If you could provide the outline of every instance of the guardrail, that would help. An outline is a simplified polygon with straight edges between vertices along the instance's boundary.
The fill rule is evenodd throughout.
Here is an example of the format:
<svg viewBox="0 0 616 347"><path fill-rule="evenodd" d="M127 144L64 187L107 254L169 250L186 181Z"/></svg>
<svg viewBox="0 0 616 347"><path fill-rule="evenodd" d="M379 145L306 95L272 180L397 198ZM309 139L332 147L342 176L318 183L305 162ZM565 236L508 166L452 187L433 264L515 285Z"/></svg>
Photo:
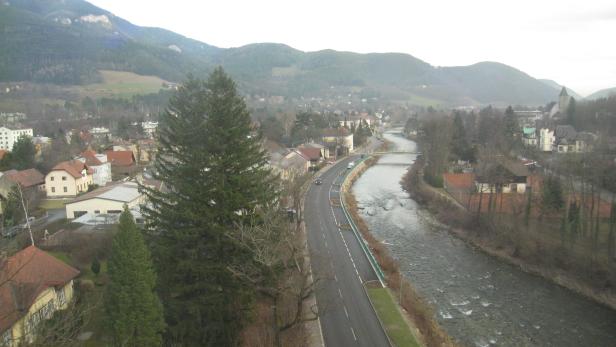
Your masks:
<svg viewBox="0 0 616 347"><path fill-rule="evenodd" d="M385 275L377 261L360 232L353 219L346 207L343 196L344 192L344 187L347 179L350 173L354 171L359 165L369 158L369 156L366 156L350 170L346 172L341 186L341 190L339 196L342 210L351 227L352 232L360 244L363 251L368 259L380 282L383 287L386 287L385 282Z"/></svg>

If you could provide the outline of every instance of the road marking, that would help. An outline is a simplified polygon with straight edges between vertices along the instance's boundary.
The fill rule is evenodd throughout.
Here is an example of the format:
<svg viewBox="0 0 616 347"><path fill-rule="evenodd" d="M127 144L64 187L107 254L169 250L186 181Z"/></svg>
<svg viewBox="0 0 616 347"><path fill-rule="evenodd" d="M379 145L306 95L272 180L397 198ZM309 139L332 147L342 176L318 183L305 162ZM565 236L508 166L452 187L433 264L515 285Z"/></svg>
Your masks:
<svg viewBox="0 0 616 347"><path fill-rule="evenodd" d="M326 240L324 242L326 248L328 248L328 244Z"/></svg>
<svg viewBox="0 0 616 347"><path fill-rule="evenodd" d="M336 282L338 282L338 278L337 278L336 274L334 274L334 278Z"/></svg>
<svg viewBox="0 0 616 347"><path fill-rule="evenodd" d="M353 335L355 341L357 341L357 337L356 336L353 328L352 327L350 328Z"/></svg>
<svg viewBox="0 0 616 347"><path fill-rule="evenodd" d="M340 298L344 298L343 297L342 293L339 287L338 289Z"/></svg>
<svg viewBox="0 0 616 347"><path fill-rule="evenodd" d="M346 306L343 306L345 313L346 316L349 320L349 316Z"/></svg>
<svg viewBox="0 0 616 347"><path fill-rule="evenodd" d="M362 283L364 283L360 275L358 273L358 276L360 283L364 284Z"/></svg>

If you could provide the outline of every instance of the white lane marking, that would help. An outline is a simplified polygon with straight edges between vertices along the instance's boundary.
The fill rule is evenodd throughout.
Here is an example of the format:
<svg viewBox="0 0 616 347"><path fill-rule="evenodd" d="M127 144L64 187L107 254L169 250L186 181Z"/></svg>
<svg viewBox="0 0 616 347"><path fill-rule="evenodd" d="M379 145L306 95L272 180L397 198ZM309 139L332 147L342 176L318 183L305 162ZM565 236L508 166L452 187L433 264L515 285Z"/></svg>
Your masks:
<svg viewBox="0 0 616 347"><path fill-rule="evenodd" d="M324 242L326 248L328 248L328 244L326 240Z"/></svg>
<svg viewBox="0 0 616 347"><path fill-rule="evenodd" d="M350 328L353 335L355 341L357 341L357 337L356 336L353 328L352 327Z"/></svg>
<svg viewBox="0 0 616 347"><path fill-rule="evenodd" d="M338 288L340 298L343 298L343 296L340 288Z"/></svg>
<svg viewBox="0 0 616 347"><path fill-rule="evenodd" d="M349 316L346 306L342 307L344 308L345 314L348 320L349 318Z"/></svg>
<svg viewBox="0 0 616 347"><path fill-rule="evenodd" d="M334 278L336 282L338 282L338 278L337 278L336 274L334 274Z"/></svg>

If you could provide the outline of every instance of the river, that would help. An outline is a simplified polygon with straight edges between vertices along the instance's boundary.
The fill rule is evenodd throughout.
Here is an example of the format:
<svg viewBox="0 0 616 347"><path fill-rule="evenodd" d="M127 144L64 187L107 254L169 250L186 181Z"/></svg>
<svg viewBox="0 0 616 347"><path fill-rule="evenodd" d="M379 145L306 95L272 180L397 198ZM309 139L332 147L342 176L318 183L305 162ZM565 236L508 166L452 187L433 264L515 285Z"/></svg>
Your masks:
<svg viewBox="0 0 616 347"><path fill-rule="evenodd" d="M432 305L439 321L448 333L457 341L466 346L616 346L616 312L539 277L523 272L517 268L485 254L447 232L446 228L437 222L402 190L399 182L409 166L416 159L414 154L389 154L381 157L377 164L370 168L357 180L352 189L360 208L360 213L375 236L386 244L390 252L398 261L403 273ZM385 138L393 143L392 150L414 152L416 147L414 142L404 138L393 130L384 134Z"/></svg>

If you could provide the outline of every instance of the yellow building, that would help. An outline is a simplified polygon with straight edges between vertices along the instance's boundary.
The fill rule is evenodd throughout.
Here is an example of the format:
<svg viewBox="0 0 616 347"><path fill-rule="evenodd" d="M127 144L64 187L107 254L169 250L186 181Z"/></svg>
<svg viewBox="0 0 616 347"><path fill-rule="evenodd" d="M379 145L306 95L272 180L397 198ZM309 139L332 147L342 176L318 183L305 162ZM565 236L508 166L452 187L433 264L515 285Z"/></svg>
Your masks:
<svg viewBox="0 0 616 347"><path fill-rule="evenodd" d="M45 186L47 197L75 197L80 193L88 191L89 186L93 184L93 171L84 163L78 160L71 160L57 164L47 175L45 179Z"/></svg>
<svg viewBox="0 0 616 347"><path fill-rule="evenodd" d="M73 297L73 279L78 276L79 271L34 246L29 246L0 264L0 347L16 347L23 343L32 343L36 337L36 330L41 321L51 318L57 310L66 309Z"/></svg>

